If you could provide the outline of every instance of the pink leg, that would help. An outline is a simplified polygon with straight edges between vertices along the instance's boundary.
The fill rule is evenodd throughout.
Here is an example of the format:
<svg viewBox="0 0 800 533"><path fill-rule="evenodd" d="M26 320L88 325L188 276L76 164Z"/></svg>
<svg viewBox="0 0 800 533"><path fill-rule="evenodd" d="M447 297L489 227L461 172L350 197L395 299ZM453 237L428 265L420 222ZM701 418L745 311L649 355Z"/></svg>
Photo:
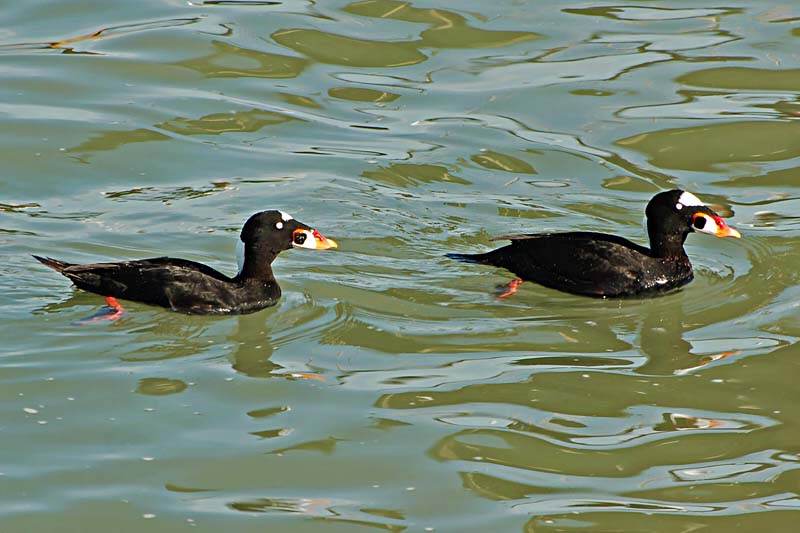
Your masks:
<svg viewBox="0 0 800 533"><path fill-rule="evenodd" d="M505 298L510 296L516 292L519 285L523 283L523 279L516 279L511 281L508 285L508 289L504 292L497 297L499 298Z"/></svg>
<svg viewBox="0 0 800 533"><path fill-rule="evenodd" d="M121 304L113 297L109 296L105 298L108 308L99 311L94 315L78 321L74 323L78 325L83 325L107 320L112 321L119 319L123 315L124 310Z"/></svg>

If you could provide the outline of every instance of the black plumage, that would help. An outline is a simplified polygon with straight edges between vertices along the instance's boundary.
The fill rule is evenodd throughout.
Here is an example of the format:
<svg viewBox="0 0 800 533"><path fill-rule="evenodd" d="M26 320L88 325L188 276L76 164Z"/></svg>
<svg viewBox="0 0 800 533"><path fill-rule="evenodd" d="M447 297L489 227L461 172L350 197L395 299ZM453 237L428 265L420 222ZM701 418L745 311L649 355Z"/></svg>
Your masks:
<svg viewBox="0 0 800 533"><path fill-rule="evenodd" d="M140 260L87 264L72 264L50 258L34 256L37 260L67 277L79 288L108 297L112 297L165 307L181 313L196 314L240 314L251 313L276 304L282 293L272 271L271 264L280 252L295 247L322 249L337 247L336 243L304 224L279 211L264 211L251 216L244 225L240 237L244 245L244 261L240 272L232 278L204 264L189 260L164 257Z"/></svg>
<svg viewBox="0 0 800 533"><path fill-rule="evenodd" d="M504 236L497 239L511 239L511 244L483 254L447 254L451 258L505 268L526 281L532 281L551 288L575 294L598 297L621 297L664 292L688 283L693 277L692 265L682 245L690 232L697 231L721 237L740 237L739 232L731 228L714 212L693 195L679 189L660 193L653 197L646 208L647 227L651 248L638 245L620 236L590 232L569 232Z"/></svg>

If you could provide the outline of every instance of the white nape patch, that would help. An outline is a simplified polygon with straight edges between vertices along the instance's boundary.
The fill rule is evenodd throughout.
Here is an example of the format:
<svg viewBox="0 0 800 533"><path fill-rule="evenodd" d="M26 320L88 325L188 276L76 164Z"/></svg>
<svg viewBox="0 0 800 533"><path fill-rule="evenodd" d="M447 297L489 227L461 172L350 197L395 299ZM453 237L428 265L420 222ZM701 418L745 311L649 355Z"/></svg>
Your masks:
<svg viewBox="0 0 800 533"><path fill-rule="evenodd" d="M691 193L684 191L679 197L676 205L676 209L680 210L684 206L696 207L705 205L701 200Z"/></svg>
<svg viewBox="0 0 800 533"><path fill-rule="evenodd" d="M282 220L285 222L287 222L293 219L294 218L290 215L282 211L278 211L281 213Z"/></svg>
<svg viewBox="0 0 800 533"><path fill-rule="evenodd" d="M275 226L277 230L283 229L283 227L284 227L283 222L278 221Z"/></svg>
<svg viewBox="0 0 800 533"><path fill-rule="evenodd" d="M238 271L240 275L244 267L245 256L245 246L243 242L239 238L237 246L237 257Z"/></svg>

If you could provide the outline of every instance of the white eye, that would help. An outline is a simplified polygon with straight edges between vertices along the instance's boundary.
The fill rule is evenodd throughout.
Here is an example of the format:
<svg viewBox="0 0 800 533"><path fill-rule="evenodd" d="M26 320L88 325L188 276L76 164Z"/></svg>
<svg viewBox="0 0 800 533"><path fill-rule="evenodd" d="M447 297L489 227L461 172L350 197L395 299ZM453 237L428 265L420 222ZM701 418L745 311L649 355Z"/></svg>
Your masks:
<svg viewBox="0 0 800 533"><path fill-rule="evenodd" d="M284 225L282 222L277 222L275 226L278 230L283 229Z"/></svg>
<svg viewBox="0 0 800 533"><path fill-rule="evenodd" d="M290 215L282 211L280 211L282 219L285 222L287 222L293 219L294 218Z"/></svg>
<svg viewBox="0 0 800 533"><path fill-rule="evenodd" d="M681 204L680 202L675 204L677 205L675 206L677 210L681 210L683 208L683 204Z"/></svg>

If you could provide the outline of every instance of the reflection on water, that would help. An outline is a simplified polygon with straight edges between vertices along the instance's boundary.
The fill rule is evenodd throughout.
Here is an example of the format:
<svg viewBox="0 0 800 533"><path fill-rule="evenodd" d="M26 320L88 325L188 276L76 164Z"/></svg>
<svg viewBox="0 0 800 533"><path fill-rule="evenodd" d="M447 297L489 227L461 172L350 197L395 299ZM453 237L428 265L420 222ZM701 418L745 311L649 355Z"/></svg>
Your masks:
<svg viewBox="0 0 800 533"><path fill-rule="evenodd" d="M685 128L654 131L619 140L617 144L646 153L651 164L662 168L705 171L711 172L717 169L722 169L723 165L736 162L760 162L787 161L800 157L800 148L794 141L800 134L800 123L791 122L739 121L734 123L725 123ZM694 146L704 146L704 150L700 152L690 149Z"/></svg>
<svg viewBox="0 0 800 533"><path fill-rule="evenodd" d="M87 54L92 55L98 53L86 50L76 50L76 46L82 46L88 42L127 34L159 29L174 28L199 22L197 18L187 18L152 22L128 24L104 28L87 34L55 41L43 42L29 42L16 44L0 44L0 53L15 53L27 49L60 49L66 54Z"/></svg>
<svg viewBox="0 0 800 533"><path fill-rule="evenodd" d="M565 9L564 12L582 15L607 17L612 19L633 21L648 22L679 20L694 20L704 24L710 18L738 14L743 10L731 8L676 8L629 6L599 6L588 8L575 8Z"/></svg>
<svg viewBox="0 0 800 533"><path fill-rule="evenodd" d="M257 50L250 50L239 47L226 42L214 40L209 43L213 49L213 53L203 56L180 61L176 65L194 70L208 78L278 78L294 78L300 75L307 66L309 61L301 57L276 54Z"/></svg>
<svg viewBox="0 0 800 533"><path fill-rule="evenodd" d="M184 382L180 380L164 378L144 378L139 381L139 384L136 390L141 394L161 396L162 395L175 394L181 392L186 389L188 385Z"/></svg>
<svg viewBox="0 0 800 533"><path fill-rule="evenodd" d="M470 182L453 175L444 167L435 165L425 165L403 164L398 163L390 165L388 168L379 168L373 171L369 171L362 174L365 178L382 182L397 187L415 186L423 183L440 182L451 182L467 186Z"/></svg>
<svg viewBox="0 0 800 533"><path fill-rule="evenodd" d="M418 50L414 43L372 41L337 35L316 30L300 29L287 29L274 33L271 37L278 43L319 62L360 67L397 67L411 65L425 61L427 57Z"/></svg>
<svg viewBox="0 0 800 533"><path fill-rule="evenodd" d="M699 87L725 89L740 91L758 90L767 91L785 91L796 92L800 87L800 69L784 69L778 70L741 67L717 67L701 70L697 70L686 74L676 79L681 83Z"/></svg>
<svg viewBox="0 0 800 533"><path fill-rule="evenodd" d="M299 119L295 117L264 110L252 109L248 111L212 114L196 119L183 118L179 117L169 121L154 125L152 129L140 129L129 131L104 131L95 137L67 150L68 152L81 153L115 150L130 143L137 143L157 141L167 141L174 138L166 132L180 136L187 135L220 135L237 132L244 133L258 132L265 127L282 124Z"/></svg>
<svg viewBox="0 0 800 533"><path fill-rule="evenodd" d="M411 3L394 0L369 0L353 3L345 7L343 11L357 15L385 19L393 19L408 22L426 24L432 26L420 33L422 47L452 47L475 48L506 46L543 37L537 33L517 31L492 31L475 28L469 25L465 17L454 12L442 9L425 9L413 7Z"/></svg>
<svg viewBox="0 0 800 533"><path fill-rule="evenodd" d="M796 399L800 321L799 261L797 13L786 2L684 6L612 4L363 1L303 2L199 1L142 6L117 1L102 5L16 2L0 12L3 185L0 232L3 333L2 438L10 459L0 467L6 485L0 517L8 531L82 530L87 522L112 522L123 530L173 531L187 525L211 531L347 529L473 531L793 530L799 504ZM682 289L652 300L592 301L524 283L512 298L497 300L511 273L449 261L444 252L495 248L492 237L516 233L583 230L614 233L644 244L641 220L645 203L656 191L677 186L696 193L740 229L745 237L734 243L691 235L686 246L697 277ZM114 324L71 325L103 305L100 297L75 290L34 263L32 253L78 260L165 255L196 259L226 269L244 215L274 207L329 228L342 247L336 256L288 253L274 264L285 294L277 307L242 317L190 317L133 303Z"/></svg>

